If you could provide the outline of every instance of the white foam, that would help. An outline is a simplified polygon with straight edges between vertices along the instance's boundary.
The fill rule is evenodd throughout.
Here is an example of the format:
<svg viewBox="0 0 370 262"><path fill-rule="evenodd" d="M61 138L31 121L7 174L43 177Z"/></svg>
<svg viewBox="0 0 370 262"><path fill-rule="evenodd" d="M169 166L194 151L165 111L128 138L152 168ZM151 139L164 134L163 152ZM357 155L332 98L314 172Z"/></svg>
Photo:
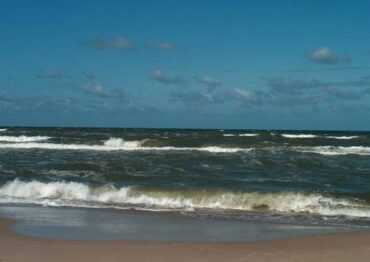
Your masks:
<svg viewBox="0 0 370 262"><path fill-rule="evenodd" d="M3 132L7 130L8 129L0 129L0 132Z"/></svg>
<svg viewBox="0 0 370 262"><path fill-rule="evenodd" d="M324 138L337 139L346 140L358 138L360 136L321 136L310 134L282 134L280 135L286 138L315 138L320 137Z"/></svg>
<svg viewBox="0 0 370 262"><path fill-rule="evenodd" d="M318 136L311 134L310 134L282 134L280 135L286 138L314 138Z"/></svg>
<svg viewBox="0 0 370 262"><path fill-rule="evenodd" d="M228 137L233 137L237 136L244 137L251 137L258 136L258 134L252 133L246 133L244 134L223 134L223 136Z"/></svg>
<svg viewBox="0 0 370 262"><path fill-rule="evenodd" d="M175 147L171 146L157 147L142 146L143 143L148 140L134 141L126 141L120 138L110 138L109 140L105 141L103 145L72 144L39 143L0 143L0 148L23 149L29 149L64 150L76 150L109 151L198 151L214 153L229 153L244 152L248 152L253 150L253 148L227 148L214 146L202 147Z"/></svg>
<svg viewBox="0 0 370 262"><path fill-rule="evenodd" d="M55 182L45 183L37 181L26 182L15 179L0 187L0 202L7 203L29 203L59 206L57 205L70 206L103 207L109 206L117 208L121 208L125 205L136 205L140 208L178 209L184 210L195 209L238 210L246 211L265 210L286 213L295 213L304 212L329 216L335 216L342 215L344 216L370 218L370 206L361 200L329 197L318 194L306 194L294 192L276 193L238 192L227 191L187 190L180 191L160 190L153 190L131 187L116 188L110 185L98 188L92 188L85 184L74 182Z"/></svg>
<svg viewBox="0 0 370 262"><path fill-rule="evenodd" d="M360 136L328 136L325 138L338 139L344 140L355 139L359 137Z"/></svg>
<svg viewBox="0 0 370 262"><path fill-rule="evenodd" d="M352 146L348 147L338 146L339 147L331 146L319 146L315 147L292 147L292 149L300 152L311 153L315 153L323 155L347 155L351 154L356 155L370 155L370 147L358 146Z"/></svg>
<svg viewBox="0 0 370 262"><path fill-rule="evenodd" d="M111 138L104 142L104 145L108 147L125 148L137 148L141 146L147 140L137 141L126 141L120 138Z"/></svg>
<svg viewBox="0 0 370 262"><path fill-rule="evenodd" d="M8 142L21 143L28 142L43 141L48 139L51 137L43 136L27 136L21 135L23 136L0 136L0 141L4 142Z"/></svg>
<svg viewBox="0 0 370 262"><path fill-rule="evenodd" d="M229 153L244 152L249 152L255 149L251 148L226 148L214 146L209 146L209 147L191 148L190 150L201 151L209 152L214 153ZM189 150L188 148L180 148L183 150Z"/></svg>

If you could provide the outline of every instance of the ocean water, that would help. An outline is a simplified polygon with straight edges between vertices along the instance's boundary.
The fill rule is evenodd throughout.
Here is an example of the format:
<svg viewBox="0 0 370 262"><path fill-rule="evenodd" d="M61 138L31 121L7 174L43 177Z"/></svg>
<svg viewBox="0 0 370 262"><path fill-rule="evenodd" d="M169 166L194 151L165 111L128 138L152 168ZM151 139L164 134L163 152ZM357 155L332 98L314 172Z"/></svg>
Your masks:
<svg viewBox="0 0 370 262"><path fill-rule="evenodd" d="M144 212L168 213L205 220L210 219L226 219L232 221L248 221L281 222L293 225L320 225L351 226L368 228L370 224L370 133L366 132L233 130L128 129L90 128L7 128L0 128L0 205L4 207L23 206L28 208L53 207L70 207L106 210L132 210Z"/></svg>

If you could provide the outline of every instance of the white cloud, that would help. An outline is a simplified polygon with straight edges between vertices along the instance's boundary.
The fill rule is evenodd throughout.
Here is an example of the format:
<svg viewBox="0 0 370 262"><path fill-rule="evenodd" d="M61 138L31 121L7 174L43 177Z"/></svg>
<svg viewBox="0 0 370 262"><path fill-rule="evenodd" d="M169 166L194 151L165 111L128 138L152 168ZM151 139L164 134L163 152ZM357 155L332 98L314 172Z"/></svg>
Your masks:
<svg viewBox="0 0 370 262"><path fill-rule="evenodd" d="M248 102L254 101L255 99L255 95L248 91L239 89L237 88L235 88L231 90L229 94L235 99L238 100Z"/></svg>
<svg viewBox="0 0 370 262"><path fill-rule="evenodd" d="M220 81L210 76L201 76L199 77L194 77L195 80L204 85L205 85L210 88L214 88L220 85L221 83Z"/></svg>
<svg viewBox="0 0 370 262"><path fill-rule="evenodd" d="M117 95L117 94L106 89L102 84L98 82L93 82L95 83L89 83L82 87L87 93L95 95L101 97L109 98L110 97L116 97Z"/></svg>
<svg viewBox="0 0 370 262"><path fill-rule="evenodd" d="M334 53L327 47L321 47L312 51L308 56L309 59L314 62L324 64L346 64L351 62L352 60L350 56L346 55L339 55Z"/></svg>
<svg viewBox="0 0 370 262"><path fill-rule="evenodd" d="M253 104L262 103L263 99L262 94L257 93L255 92L251 92L249 91L236 88L235 88L225 92L225 99L227 99L241 102L247 104Z"/></svg>
<svg viewBox="0 0 370 262"><path fill-rule="evenodd" d="M162 83L169 84L185 85L185 81L182 78L177 76L173 77L168 76L163 73L162 71L157 69L158 70L155 70L151 71L150 76L150 78Z"/></svg>

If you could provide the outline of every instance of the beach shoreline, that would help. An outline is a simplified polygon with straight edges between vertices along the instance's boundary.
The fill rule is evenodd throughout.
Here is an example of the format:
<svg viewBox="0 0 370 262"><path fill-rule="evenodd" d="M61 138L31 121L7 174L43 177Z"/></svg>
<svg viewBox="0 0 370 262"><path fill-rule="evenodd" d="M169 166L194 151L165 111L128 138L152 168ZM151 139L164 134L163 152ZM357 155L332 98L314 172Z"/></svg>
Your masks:
<svg viewBox="0 0 370 262"><path fill-rule="evenodd" d="M116 240L60 240L42 239L15 234L11 227L12 221L1 219L0 224L0 258L2 262L11 261L110 261L150 261L154 262L179 261L258 261L360 261L368 261L370 254L370 232L334 233L330 234L279 239L240 243L207 243L138 241Z"/></svg>

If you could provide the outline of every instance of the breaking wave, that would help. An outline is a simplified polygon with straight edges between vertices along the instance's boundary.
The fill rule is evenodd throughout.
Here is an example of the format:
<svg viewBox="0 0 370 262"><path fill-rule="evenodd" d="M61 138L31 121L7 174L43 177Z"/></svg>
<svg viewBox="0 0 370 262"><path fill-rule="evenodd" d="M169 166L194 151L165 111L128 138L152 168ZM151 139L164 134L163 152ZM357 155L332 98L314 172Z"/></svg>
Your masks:
<svg viewBox="0 0 370 262"><path fill-rule="evenodd" d="M357 155L370 155L370 147L358 146L352 146L348 147L338 146L339 147L333 146L317 146L315 147L293 147L293 150L306 153L315 153L323 155L348 155L352 154Z"/></svg>
<svg viewBox="0 0 370 262"><path fill-rule="evenodd" d="M337 139L344 140L355 139L359 137L360 136L321 136L310 134L282 134L280 135L286 138L324 138Z"/></svg>
<svg viewBox="0 0 370 262"><path fill-rule="evenodd" d="M177 147L169 146L157 147L159 146L153 147L143 145L149 140L133 141L126 141L120 138L110 138L101 145L73 144L66 144L44 143L6 143L0 144L0 148L25 149L38 149L61 150L82 150L105 151L198 151L214 153L229 153L244 152L248 152L253 150L253 148L231 148L215 146L195 147Z"/></svg>
<svg viewBox="0 0 370 262"><path fill-rule="evenodd" d="M3 142L11 142L18 143L31 142L42 141L50 139L50 137L44 136L0 136L0 141Z"/></svg>
<svg viewBox="0 0 370 262"><path fill-rule="evenodd" d="M228 137L233 137L237 136L244 137L252 137L257 136L260 134L252 133L246 133L244 134L223 134L223 136Z"/></svg>
<svg viewBox="0 0 370 262"><path fill-rule="evenodd" d="M37 181L25 182L17 179L7 183L0 188L0 202L7 203L27 203L60 206L110 207L119 208L132 207L162 210L175 209L185 210L194 209L257 211L263 212L270 211L282 213L299 213L303 212L328 216L344 216L366 218L370 217L370 205L363 200L339 198L317 194L305 194L296 192L270 193L205 190L174 190L152 189L136 187L128 187L116 188L111 185L93 188L85 184L74 182L55 182L45 183Z"/></svg>
<svg viewBox="0 0 370 262"><path fill-rule="evenodd" d="M355 139L359 137L360 136L328 136L325 138L338 139L344 140Z"/></svg>
<svg viewBox="0 0 370 262"><path fill-rule="evenodd" d="M282 134L280 135L286 138L316 138L317 136L318 135L308 134Z"/></svg>
<svg viewBox="0 0 370 262"><path fill-rule="evenodd" d="M137 148L141 147L142 144L148 140L136 141L126 141L120 138L111 138L104 142L104 146L112 148Z"/></svg>
<svg viewBox="0 0 370 262"><path fill-rule="evenodd" d="M7 129L0 129L0 133L1 132L7 131Z"/></svg>

